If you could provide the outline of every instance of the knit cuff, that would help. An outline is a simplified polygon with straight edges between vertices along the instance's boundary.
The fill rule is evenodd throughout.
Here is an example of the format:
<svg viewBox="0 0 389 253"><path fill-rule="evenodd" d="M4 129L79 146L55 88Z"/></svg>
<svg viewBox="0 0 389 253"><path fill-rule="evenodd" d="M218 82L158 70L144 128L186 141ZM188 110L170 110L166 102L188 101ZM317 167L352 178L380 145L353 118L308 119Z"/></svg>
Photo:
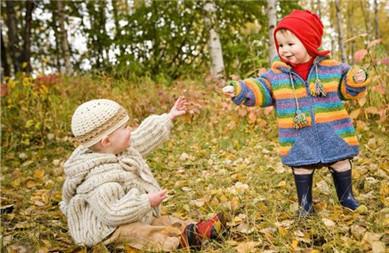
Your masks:
<svg viewBox="0 0 389 253"><path fill-rule="evenodd" d="M169 113L165 113L159 116L163 119L162 120L167 130L170 131L173 126L173 122L170 118L168 114Z"/></svg>
<svg viewBox="0 0 389 253"><path fill-rule="evenodd" d="M366 79L362 82L357 82L354 80L354 76L357 72L360 69L354 68L352 68L352 69L348 71L346 79L348 87L349 86L355 88L362 88L366 86L370 81L370 79L368 78L368 74L365 70L361 69L365 72L366 76Z"/></svg>
<svg viewBox="0 0 389 253"><path fill-rule="evenodd" d="M235 104L239 105L243 102L245 101L245 95L247 91L247 87L245 85L238 81L231 81L231 83L234 87L234 92L235 96L232 99L232 100Z"/></svg>

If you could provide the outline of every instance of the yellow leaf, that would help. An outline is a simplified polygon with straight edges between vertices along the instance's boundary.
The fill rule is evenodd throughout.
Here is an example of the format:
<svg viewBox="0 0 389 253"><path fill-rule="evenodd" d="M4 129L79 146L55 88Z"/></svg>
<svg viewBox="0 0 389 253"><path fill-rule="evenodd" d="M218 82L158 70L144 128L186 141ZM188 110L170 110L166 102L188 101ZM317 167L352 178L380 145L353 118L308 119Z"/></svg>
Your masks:
<svg viewBox="0 0 389 253"><path fill-rule="evenodd" d="M353 119L355 119L359 116L361 109L357 109L355 110L350 113L350 117Z"/></svg>
<svg viewBox="0 0 389 253"><path fill-rule="evenodd" d="M298 240L293 240L291 245L292 249L296 249L298 246Z"/></svg>
<svg viewBox="0 0 389 253"><path fill-rule="evenodd" d="M286 185L286 181L282 180L284 181L281 181L278 185L278 187L285 187Z"/></svg>
<svg viewBox="0 0 389 253"><path fill-rule="evenodd" d="M20 178L16 178L14 181L13 180L11 184L14 188L18 188L19 187L21 183L21 179Z"/></svg>
<svg viewBox="0 0 389 253"><path fill-rule="evenodd" d="M220 202L227 202L228 200L228 199L224 194L219 197Z"/></svg>
<svg viewBox="0 0 389 253"><path fill-rule="evenodd" d="M44 175L45 175L45 171L42 169L38 169L34 171L34 177L38 179L43 179Z"/></svg>
<svg viewBox="0 0 389 253"><path fill-rule="evenodd" d="M33 124L34 126L34 121L30 119L30 120L27 121L25 125L26 128L30 128Z"/></svg>
<svg viewBox="0 0 389 253"><path fill-rule="evenodd" d="M231 201L231 206L232 210L237 210L239 208L240 204L240 202L238 198L236 197L234 197Z"/></svg>
<svg viewBox="0 0 389 253"><path fill-rule="evenodd" d="M125 252L128 253L139 253L140 251L126 244L124 248L125 248Z"/></svg>
<svg viewBox="0 0 389 253"><path fill-rule="evenodd" d="M279 227L278 230L280 235L283 237L286 235L287 235L288 230L282 227Z"/></svg>

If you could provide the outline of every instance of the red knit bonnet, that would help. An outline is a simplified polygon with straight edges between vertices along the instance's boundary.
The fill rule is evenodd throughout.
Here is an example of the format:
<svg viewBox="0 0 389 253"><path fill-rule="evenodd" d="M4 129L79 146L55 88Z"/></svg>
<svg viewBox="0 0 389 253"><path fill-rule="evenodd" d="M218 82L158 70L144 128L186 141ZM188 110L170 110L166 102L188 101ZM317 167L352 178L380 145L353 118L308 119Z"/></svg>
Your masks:
<svg viewBox="0 0 389 253"><path fill-rule="evenodd" d="M318 15L315 14L307 10L293 10L290 14L284 17L278 24L274 31L274 39L276 46L278 55L279 46L276 37L276 33L281 29L286 29L290 31L302 42L310 56L314 57L317 56L323 56L327 55L331 52L327 50L318 50L321 45L323 32L323 25Z"/></svg>

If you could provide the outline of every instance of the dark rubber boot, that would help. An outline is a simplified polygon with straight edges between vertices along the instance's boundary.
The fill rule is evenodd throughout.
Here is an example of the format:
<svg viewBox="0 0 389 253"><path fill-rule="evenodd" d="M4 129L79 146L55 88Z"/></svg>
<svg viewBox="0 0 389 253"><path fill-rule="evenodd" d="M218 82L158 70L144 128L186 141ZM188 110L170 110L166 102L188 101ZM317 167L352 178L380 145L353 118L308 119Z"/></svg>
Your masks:
<svg viewBox="0 0 389 253"><path fill-rule="evenodd" d="M352 174L351 169L343 172L338 172L332 169L331 168L331 172L334 182L334 183L339 201L341 205L352 210L353 210L357 209L359 205L358 201L354 198L352 188Z"/></svg>
<svg viewBox="0 0 389 253"><path fill-rule="evenodd" d="M311 173L312 174L298 175L294 174L294 178L296 186L299 204L298 217L303 218L305 218L311 215L314 211L312 200L312 189L313 177L313 173Z"/></svg>

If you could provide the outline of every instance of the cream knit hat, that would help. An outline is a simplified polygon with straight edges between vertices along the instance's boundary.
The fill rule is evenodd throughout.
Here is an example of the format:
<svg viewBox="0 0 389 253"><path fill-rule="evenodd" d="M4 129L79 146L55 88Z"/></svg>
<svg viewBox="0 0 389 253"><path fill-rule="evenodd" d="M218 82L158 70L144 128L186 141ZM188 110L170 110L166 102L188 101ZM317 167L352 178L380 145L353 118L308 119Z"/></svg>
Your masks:
<svg viewBox="0 0 389 253"><path fill-rule="evenodd" d="M89 147L97 143L104 137L112 133L129 121L129 117L125 109L120 105L114 101L106 99L94 99L96 100L91 100L80 105L75 111L72 117L71 126L72 133L82 146Z"/></svg>

